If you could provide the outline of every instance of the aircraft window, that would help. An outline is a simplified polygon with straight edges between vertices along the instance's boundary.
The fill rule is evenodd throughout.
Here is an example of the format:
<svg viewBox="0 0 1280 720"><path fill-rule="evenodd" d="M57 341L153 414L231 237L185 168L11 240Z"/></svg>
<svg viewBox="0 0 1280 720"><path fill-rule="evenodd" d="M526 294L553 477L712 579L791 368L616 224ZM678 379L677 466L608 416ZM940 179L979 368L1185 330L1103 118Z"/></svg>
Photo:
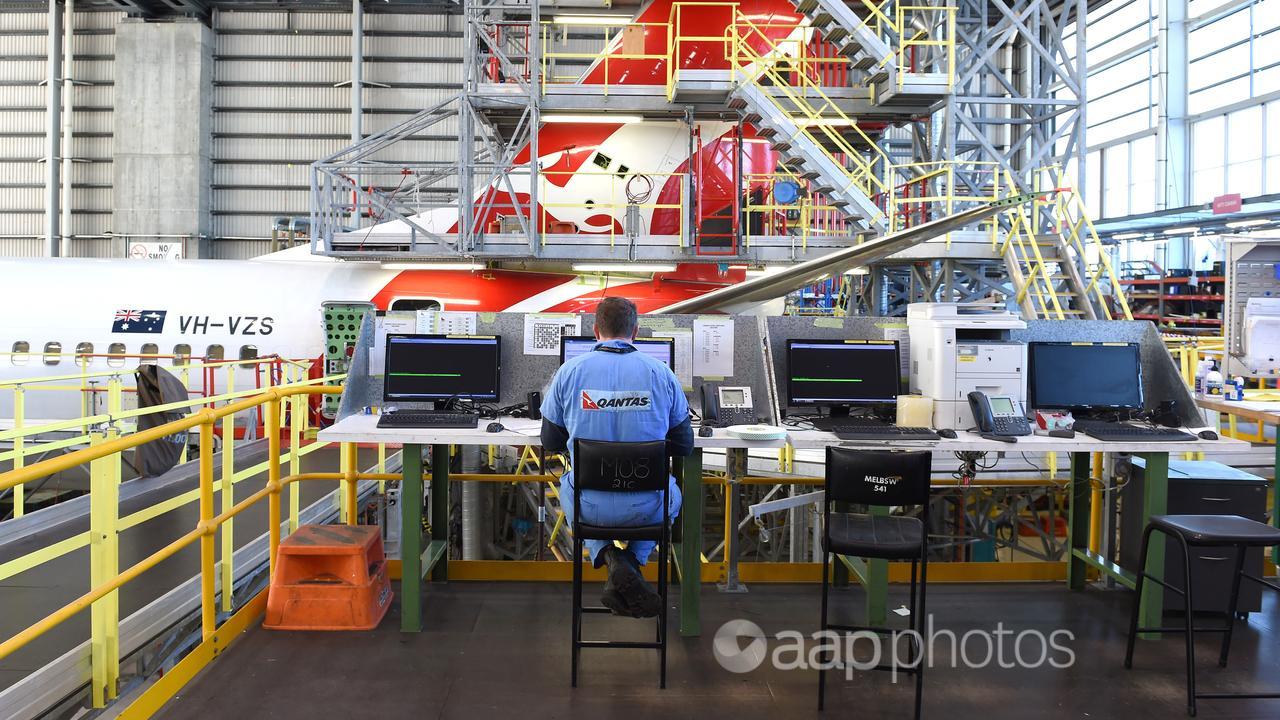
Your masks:
<svg viewBox="0 0 1280 720"><path fill-rule="evenodd" d="M222 361L224 354L224 350L222 345L218 344L212 344L207 347L205 354L205 360L211 362Z"/></svg>
<svg viewBox="0 0 1280 720"><path fill-rule="evenodd" d="M154 343L146 343L142 345L140 352L143 355L159 355L159 350L158 345ZM139 364L158 364L158 358L152 357L144 357L139 360Z"/></svg>
<svg viewBox="0 0 1280 720"><path fill-rule="evenodd" d="M12 347L11 362L15 365L26 365L30 359L28 355L30 348L30 344L26 341L15 341Z"/></svg>
<svg viewBox="0 0 1280 720"><path fill-rule="evenodd" d="M76 350L77 360L79 364L87 366L93 362L93 358L89 357L94 351L94 345L90 342L82 342L77 344Z"/></svg>
<svg viewBox="0 0 1280 720"><path fill-rule="evenodd" d="M257 346L251 345L245 345L240 348L239 357L242 360L256 360L258 357L258 350ZM246 367L251 363L245 363Z"/></svg>
<svg viewBox="0 0 1280 720"><path fill-rule="evenodd" d="M61 360L60 356L62 349L62 344L57 341L47 342L44 348L44 363L47 365L58 365Z"/></svg>
<svg viewBox="0 0 1280 720"><path fill-rule="evenodd" d="M440 310L441 306L440 302L431 299L417 298L400 298L393 300L390 306L390 311Z"/></svg>
<svg viewBox="0 0 1280 720"><path fill-rule="evenodd" d="M191 346L188 344L178 344L174 346L173 353L174 357L171 363L176 366L185 364L189 361L191 353Z"/></svg>
<svg viewBox="0 0 1280 720"><path fill-rule="evenodd" d="M111 343L108 348L108 354L112 355L122 356L128 351L124 343ZM107 357L107 365L110 367L123 367L125 361L125 357Z"/></svg>

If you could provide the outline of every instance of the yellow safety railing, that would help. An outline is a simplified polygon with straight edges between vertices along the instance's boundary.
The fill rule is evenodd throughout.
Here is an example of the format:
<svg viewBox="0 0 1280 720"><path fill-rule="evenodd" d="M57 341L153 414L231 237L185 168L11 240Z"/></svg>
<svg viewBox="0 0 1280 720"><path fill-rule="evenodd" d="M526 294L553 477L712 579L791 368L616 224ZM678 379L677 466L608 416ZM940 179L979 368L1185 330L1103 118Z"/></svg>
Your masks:
<svg viewBox="0 0 1280 720"><path fill-rule="evenodd" d="M668 102L674 99L681 72L680 62L691 44L722 43L724 48L723 57L730 58L732 40L726 33L702 34L706 28L700 26L697 32L688 35L685 31L686 12L692 8L714 8L725 14L725 26L731 26L738 15L738 2L678 2L672 4L668 17L667 46L668 61L666 65L667 72L666 95ZM712 23L711 28L718 27Z"/></svg>
<svg viewBox="0 0 1280 720"><path fill-rule="evenodd" d="M91 467L90 532L0 566L0 578L7 577L88 544L91 561L91 590L0 644L0 660L12 654L86 608L91 608L92 694L94 707L102 707L115 696L119 670L119 626L117 590L188 546L200 544L201 617L202 637L209 640L216 628L216 589L215 536L222 531L221 580L224 610L230 610L231 527L233 518L264 499L268 501L269 566L274 567L281 536L282 490L304 480L340 481L340 516L347 525L356 523L356 481L399 479L382 473L362 474L356 471L354 446L343 444L341 473L299 473L296 461L303 453L297 444L289 448L290 474L283 474L281 446L282 414L289 411L291 441L298 439L297 425L305 420L305 401L309 396L341 393L341 387L320 385L334 378L323 378L277 387L212 408L201 409L189 417L122 437L114 426L94 431L89 447L0 474L0 492L87 463ZM199 431L199 484L196 490L122 518L118 511L121 452L191 429ZM214 482L214 427L235 414L261 407L264 411L269 454L263 464L236 474L268 472L266 486L237 503L230 492L235 478L225 457L220 482ZM118 533L192 501L198 499L200 520L194 529L121 572L119 568ZM297 527L296 495L291 495L290 530ZM214 492L221 493L221 510L214 510ZM318 449L328 443L315 443L307 449Z"/></svg>
<svg viewBox="0 0 1280 720"><path fill-rule="evenodd" d="M1063 270L1059 265L1069 259L1046 258L1034 215L1027 212L1023 205L1012 206L1006 214L1009 218L1009 225L1003 242L998 249L999 254L1007 260L1015 292L1014 302L1020 307L1030 306L1037 318L1065 320L1071 312L1069 298L1059 296L1058 288Z"/></svg>
<svg viewBox="0 0 1280 720"><path fill-rule="evenodd" d="M612 85L618 84L611 79L610 62L641 60L663 65L661 72L665 79L668 72L666 66L670 61L670 23L634 22L624 19L612 20L598 19L582 20L574 17L573 20L541 21L541 91L545 94L548 85L577 84L598 67L603 72L601 84L603 95L608 96ZM579 49L581 39L570 37L574 30L600 32L599 50L589 51ZM643 52L646 42L655 37L660 38L662 51L655 53ZM638 44L640 52L628 52ZM582 61L589 61L584 71ZM567 70L561 63L571 64Z"/></svg>
<svg viewBox="0 0 1280 720"><path fill-rule="evenodd" d="M886 208L889 219L888 228L891 232L959 212L968 208L997 201L1011 189L1002 181L998 163L991 161L954 160L898 164L893 166L894 176L900 180L889 189ZM983 224L988 230L992 244L996 243L997 222L993 219ZM950 247L951 233L946 234L946 244ZM967 181L958 180L958 174L962 174Z"/></svg>
<svg viewBox="0 0 1280 720"><path fill-rule="evenodd" d="M620 226L625 229L625 212L630 205L646 211L669 210L677 225L673 234L682 238L680 246L684 247L685 217L681 209L686 206L686 183L688 172L636 172L625 176L612 172L579 170L575 172L567 171L542 171L538 173L540 205L547 209L566 209L579 211L586 215L604 214L610 218L610 225L607 231L580 226L573 229L573 233L590 232L599 235L608 235L611 249L615 245ZM593 187L608 186L604 195L596 195L594 189L592 198L571 202L553 199L552 186L557 180L570 179L579 177L593 178ZM663 188L674 178L678 180L678 194L668 202L659 202ZM554 231L543 216L540 220L539 234L541 242L545 245L545 235ZM650 222L642 217L640 234L651 234ZM642 177L649 182L647 186L634 186Z"/></svg>
<svg viewBox="0 0 1280 720"><path fill-rule="evenodd" d="M744 192L742 205L745 221L742 228L743 248L750 248L752 238L758 236L794 236L798 238L801 250L806 250L811 236L834 236L847 238L849 233L847 214L839 208L824 201L813 192L811 182L792 170L783 162L776 171L769 173L747 173L743 175ZM792 203L782 203L774 197L775 187L782 182L791 183L800 189L799 197ZM760 232L752 233L752 225L759 225Z"/></svg>
<svg viewBox="0 0 1280 720"><path fill-rule="evenodd" d="M896 82L900 90L903 86L907 75L920 72L920 66L935 67L939 65L946 78L945 84L948 89L954 86L955 72L955 6L905 5L894 5L895 21L893 29L898 41L890 44L896 56L898 70ZM921 60L917 55L928 51L936 47L942 58ZM869 17L884 18L883 8L890 0L886 0ZM869 2L863 0L863 5L870 6Z"/></svg>
<svg viewBox="0 0 1280 720"><path fill-rule="evenodd" d="M1117 314L1121 319L1132 320L1132 313L1119 277L1089 215L1084 201L1061 166L1052 166L1037 172L1037 178L1055 179L1048 194L1037 195L1033 202L1033 213L1049 217L1049 229L1056 234L1060 241L1080 258L1092 260L1095 255L1096 261L1083 263L1086 267L1084 301L1094 301L1105 319L1113 319ZM1116 305L1117 313L1112 313L1112 302Z"/></svg>
<svg viewBox="0 0 1280 720"><path fill-rule="evenodd" d="M782 139L788 142L804 142L821 149L833 162L845 168L850 185L869 197L888 191L891 161L872 139L839 106L817 83L758 27L745 17L727 30L732 41L732 62L737 82L754 84L798 128L794 136ZM752 44L765 42L778 51L758 52ZM856 149L845 136L845 131L855 136L865 150Z"/></svg>
<svg viewBox="0 0 1280 720"><path fill-rule="evenodd" d="M1015 283L1015 301L1038 317L1052 319L1085 316L1085 305L1091 306L1100 319L1133 319L1119 278L1085 208L1084 202L1058 167L1042 168L1034 175L1035 185L1040 186L1042 178L1050 178L1049 187L1033 187L1035 197L1029 209L1021 205L1011 208L1006 214L1010 220L1007 235L997 249L1010 265L1010 274ZM1011 187L1017 186L1014 179L1006 173L1006 183Z"/></svg>
<svg viewBox="0 0 1280 720"><path fill-rule="evenodd" d="M29 377L0 381L0 392L12 392L13 428L0 431L0 442L13 442L12 450L0 453L0 463L11 461L15 469L23 467L27 457L76 447L91 442L90 427L100 423L116 424L124 431L132 428L132 420L150 414L191 408L216 402L245 397L261 391L256 387L238 392L234 390L237 367L257 375L266 369L267 385L273 385L269 366L279 363L284 384L301 381L310 369L308 363L272 357L194 363L170 366L190 392L190 371L217 370L223 374L228 391L214 396L200 395L171 403L139 409L126 409L124 399L129 393L136 392L136 386L126 385L123 377L134 372L133 368L121 368L89 373L82 364L80 373ZM55 421L32 424L27 412L29 396L31 392L77 392L81 394L81 417ZM13 517L23 517L26 509L26 493L23 485L12 489ZM89 395L106 393L106 412L91 412ZM169 355L129 355L143 362L176 357ZM226 427L223 433L224 442L234 436L234 427ZM38 443L39 436L58 433L57 439ZM184 446L179 462L186 462L186 450ZM79 384L65 384L71 380L80 380ZM108 360L126 355L109 355ZM105 387L97 387L98 381L103 381Z"/></svg>

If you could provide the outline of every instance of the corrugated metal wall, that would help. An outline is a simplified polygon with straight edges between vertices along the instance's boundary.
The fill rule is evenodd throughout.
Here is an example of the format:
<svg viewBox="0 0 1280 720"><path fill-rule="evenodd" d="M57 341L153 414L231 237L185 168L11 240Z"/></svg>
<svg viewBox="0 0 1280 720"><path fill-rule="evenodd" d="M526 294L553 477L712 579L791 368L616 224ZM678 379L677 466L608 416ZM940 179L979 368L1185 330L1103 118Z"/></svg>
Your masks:
<svg viewBox="0 0 1280 720"><path fill-rule="evenodd" d="M308 215L308 164L347 145L350 139L350 15L342 12L219 12L215 14L214 118L212 208L215 257L249 257L267 251L273 217ZM43 250L44 215L45 93L47 22L45 13L0 13L0 256L39 256ZM461 29L460 16L369 14L365 15L364 78L371 86L363 90L365 134L376 132L456 93L461 73ZM73 216L73 255L106 257L123 255L123 243L102 236L110 229L112 202L111 184L114 28L122 13L87 12L76 14L75 79L93 83L76 87L74 156L89 161L75 164ZM430 137L402 145L398 159L450 159L456 156L456 132L451 124Z"/></svg>
<svg viewBox="0 0 1280 720"><path fill-rule="evenodd" d="M47 69L47 22L45 13L0 12L0 255L38 256L43 253L44 216L46 91L43 85ZM62 150L76 159L72 172L72 217L73 253L89 257L111 256L110 241L102 237L110 228L112 201L112 128L114 61L114 27L123 14L110 12L75 12L74 65L69 76L78 83L74 90L74 141Z"/></svg>
<svg viewBox="0 0 1280 720"><path fill-rule="evenodd" d="M334 13L270 12L219 12L216 18L213 214L215 235L223 239L269 237L272 218L279 216L304 216L308 214L309 162L337 151L350 143L350 14ZM459 16L366 14L364 21L364 78L369 86L363 92L365 134L379 131L457 92L461 71L461 25ZM456 156L456 132L449 126L433 137L397 146L398 160L449 159ZM245 256L266 250L265 242L240 241L233 244L225 241L214 246L221 256Z"/></svg>

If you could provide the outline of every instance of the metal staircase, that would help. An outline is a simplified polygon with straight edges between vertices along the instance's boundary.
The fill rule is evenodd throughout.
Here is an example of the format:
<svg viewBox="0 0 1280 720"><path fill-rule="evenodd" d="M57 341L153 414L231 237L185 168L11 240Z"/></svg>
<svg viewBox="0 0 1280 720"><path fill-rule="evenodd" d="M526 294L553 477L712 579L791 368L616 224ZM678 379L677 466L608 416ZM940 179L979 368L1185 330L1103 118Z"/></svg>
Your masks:
<svg viewBox="0 0 1280 720"><path fill-rule="evenodd" d="M777 103L764 87L755 82L742 82L733 90L731 105L745 110L750 121L756 126L758 135L767 139L783 157L788 166L794 168L801 177L811 181L815 191L825 196L830 204L849 214L850 218L880 233L886 229L885 215L865 190L866 182L859 182L859 169L844 167L798 120Z"/></svg>
<svg viewBox="0 0 1280 720"><path fill-rule="evenodd" d="M893 50L877 33L842 0L798 0L795 4L798 11L810 20L810 26L820 32L825 40L835 45L840 52L850 59L852 68L862 70L875 68L869 80L875 84L891 79L898 68ZM869 15L879 11L871 6L867 11Z"/></svg>
<svg viewBox="0 0 1280 720"><path fill-rule="evenodd" d="M1030 207L1018 206L1010 211L1010 224L1000 249L1015 290L1014 300L1025 317L1043 319L1133 319L1117 274L1086 213L1083 202L1070 186L1056 187L1037 197Z"/></svg>
<svg viewBox="0 0 1280 720"><path fill-rule="evenodd" d="M782 156L786 165L811 182L813 191L825 197L828 203L849 214L851 219L878 234L887 231L887 215L873 198L888 191L889 159L808 73L779 47L769 44L765 35L748 20L740 19L734 38L734 86L730 95L730 107L737 109ZM763 37L766 41L763 50L756 49ZM850 132L858 147L845 136Z"/></svg>

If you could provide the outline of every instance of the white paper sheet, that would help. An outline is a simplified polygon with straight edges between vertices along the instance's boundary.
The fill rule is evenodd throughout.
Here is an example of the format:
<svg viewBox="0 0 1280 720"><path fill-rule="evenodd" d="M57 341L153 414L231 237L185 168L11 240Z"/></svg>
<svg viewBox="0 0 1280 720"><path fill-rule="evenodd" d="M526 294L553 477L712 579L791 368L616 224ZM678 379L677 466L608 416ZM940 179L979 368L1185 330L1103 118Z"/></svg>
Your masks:
<svg viewBox="0 0 1280 720"><path fill-rule="evenodd" d="M523 352L527 355L558 355L560 350L560 337L567 335L581 335L581 316L573 314L526 314L524 324Z"/></svg>
<svg viewBox="0 0 1280 720"><path fill-rule="evenodd" d="M653 332L653 337L668 337L674 340L675 363L673 370L677 376L684 390L693 390L693 331L688 329L669 329Z"/></svg>
<svg viewBox="0 0 1280 720"><path fill-rule="evenodd" d="M453 311L419 310L417 314L417 333L471 335L477 334L478 320L478 314L473 311Z"/></svg>
<svg viewBox="0 0 1280 720"><path fill-rule="evenodd" d="M704 377L731 377L734 373L734 318L729 316L700 316L695 318L693 329L693 375Z"/></svg>
<svg viewBox="0 0 1280 720"><path fill-rule="evenodd" d="M416 332L417 320L415 312L389 312L384 315L375 318L374 343L370 351L369 371L371 376L379 376L384 375L386 338L387 334L411 334Z"/></svg>

